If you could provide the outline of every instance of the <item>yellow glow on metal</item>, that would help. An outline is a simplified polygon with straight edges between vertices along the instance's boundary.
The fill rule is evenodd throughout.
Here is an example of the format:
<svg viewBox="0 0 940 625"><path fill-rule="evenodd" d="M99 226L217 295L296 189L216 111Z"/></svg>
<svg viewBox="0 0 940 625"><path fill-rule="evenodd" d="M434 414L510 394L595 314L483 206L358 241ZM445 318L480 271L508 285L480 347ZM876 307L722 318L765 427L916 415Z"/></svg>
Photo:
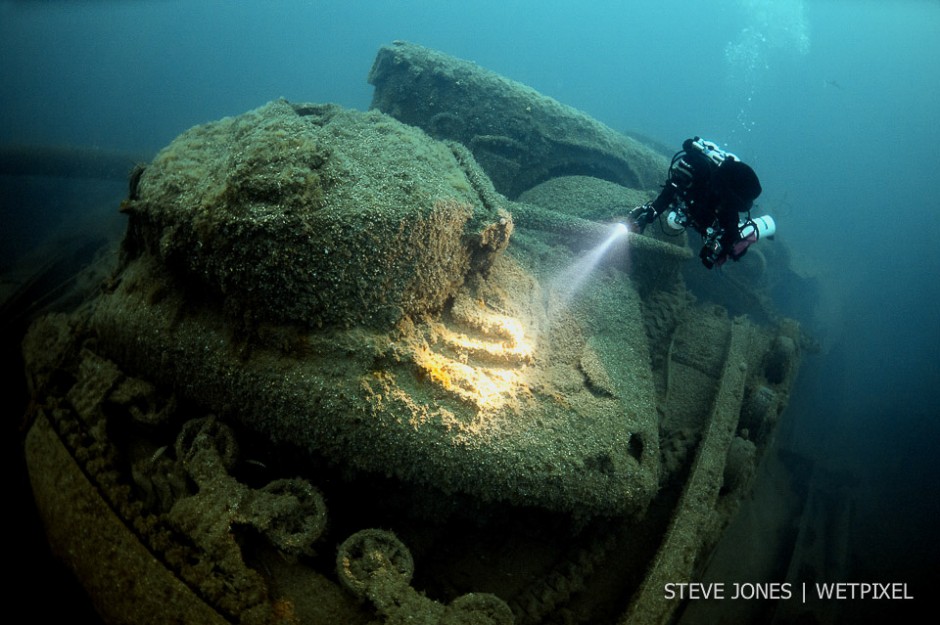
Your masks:
<svg viewBox="0 0 940 625"><path fill-rule="evenodd" d="M452 356L433 350L426 345L415 351L415 362L431 382L483 411L498 409L520 392L528 390L523 374L526 364L533 360L533 347L527 338L521 322L509 316L489 313L480 325L483 337L471 337L444 327L437 327L438 336Z"/></svg>

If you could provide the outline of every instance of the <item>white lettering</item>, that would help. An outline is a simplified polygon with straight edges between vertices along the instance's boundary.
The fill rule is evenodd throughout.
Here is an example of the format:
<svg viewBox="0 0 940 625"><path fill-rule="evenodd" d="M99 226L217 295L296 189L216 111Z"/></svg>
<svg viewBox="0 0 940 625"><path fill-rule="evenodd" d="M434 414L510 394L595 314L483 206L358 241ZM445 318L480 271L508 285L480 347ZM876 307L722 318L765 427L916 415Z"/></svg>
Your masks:
<svg viewBox="0 0 940 625"><path fill-rule="evenodd" d="M818 583L816 584L817 596L821 599L831 599L835 588L835 584Z"/></svg>
<svg viewBox="0 0 940 625"><path fill-rule="evenodd" d="M744 600L759 599L785 600L791 598L792 594L791 588L789 583L783 583L776 582L772 583L734 583L735 592L731 599L746 599Z"/></svg>
<svg viewBox="0 0 940 625"><path fill-rule="evenodd" d="M817 598L829 600L864 600L868 599L881 600L909 600L914 598L908 591L907 584L899 582L891 583L842 582L838 583L816 583Z"/></svg>
<svg viewBox="0 0 940 625"><path fill-rule="evenodd" d="M668 600L675 599L687 599L691 600L710 599L724 599L724 583L700 583L696 582L690 583L685 583L668 583L664 585L664 598Z"/></svg>

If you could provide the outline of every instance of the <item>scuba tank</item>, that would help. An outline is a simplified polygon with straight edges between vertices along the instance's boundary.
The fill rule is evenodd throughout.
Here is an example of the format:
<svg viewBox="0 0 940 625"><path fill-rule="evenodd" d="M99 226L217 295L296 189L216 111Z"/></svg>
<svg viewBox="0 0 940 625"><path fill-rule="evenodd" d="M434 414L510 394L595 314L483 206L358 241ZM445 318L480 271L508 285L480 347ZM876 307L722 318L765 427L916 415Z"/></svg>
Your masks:
<svg viewBox="0 0 940 625"><path fill-rule="evenodd" d="M755 241L764 238L772 239L776 230L776 225L774 219L769 215L765 215L760 217L746 219L739 223L739 231L741 239L749 239L753 234Z"/></svg>
<svg viewBox="0 0 940 625"><path fill-rule="evenodd" d="M748 218L740 221L738 225L740 239L749 239L753 237L753 243L762 238L772 239L776 231L775 220L769 214L754 218ZM690 222L688 215L683 211L684 206L680 205L666 214L665 225L670 234L675 234L686 228ZM713 237L717 238L719 233Z"/></svg>

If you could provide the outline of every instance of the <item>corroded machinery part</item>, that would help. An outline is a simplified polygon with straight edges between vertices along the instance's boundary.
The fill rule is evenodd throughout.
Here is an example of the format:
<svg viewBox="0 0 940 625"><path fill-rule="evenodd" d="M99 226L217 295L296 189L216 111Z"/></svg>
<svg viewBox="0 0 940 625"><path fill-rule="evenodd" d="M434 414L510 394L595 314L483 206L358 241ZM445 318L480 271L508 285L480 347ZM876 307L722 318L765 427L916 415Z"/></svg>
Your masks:
<svg viewBox="0 0 940 625"><path fill-rule="evenodd" d="M201 473L197 467L193 466L193 462L198 454L203 453L209 456L213 462L213 466L209 470L219 466L226 471L232 469L238 458L238 445L235 436L230 427L212 415L205 417L191 419L184 424L176 440L175 447L176 456L186 466L195 479L199 479Z"/></svg>
<svg viewBox="0 0 940 625"><path fill-rule="evenodd" d="M494 202L495 192L481 198L482 176L474 161L455 153L449 146L376 111L361 113L333 105L299 104L277 101L246 114L195 127L163 149L141 175L132 195L121 206L130 219L123 247L125 261L149 252L180 280L224 299L228 310L268 321L301 323L310 327L361 325L389 327L405 316L437 312L471 270L482 270L508 242L512 219Z"/></svg>
<svg viewBox="0 0 940 625"><path fill-rule="evenodd" d="M244 622L263 622L270 609L263 578L243 563L230 534L218 543L235 548L234 556L216 565L205 566L206 553L196 546L197 541L176 531L165 509L188 498L186 481L175 478L177 463L168 459L165 449L141 440L139 430L152 431L149 425L141 426L127 401L127 377L119 367L93 350L94 342L79 329L85 327L80 316L51 315L35 322L24 341L24 360L34 382L35 411L27 445L27 458L37 506L45 522L53 549L81 580L97 608L108 622L156 623L171 620L181 622L229 622L236 615ZM143 488L137 480L150 481L159 472L167 488ZM148 461L136 462L131 447L149 446ZM46 378L41 374L50 359L58 363L57 373ZM151 464L150 475L134 465ZM166 506L152 504L165 500Z"/></svg>
<svg viewBox="0 0 940 625"><path fill-rule="evenodd" d="M514 619L511 610L503 600L489 593L470 593L460 596L446 606L429 599L409 585L415 568L409 549L390 531L378 529L364 529L350 536L339 546L336 561L337 574L342 586L359 598L370 601L389 622L405 622L423 625L513 625Z"/></svg>
<svg viewBox="0 0 940 625"><path fill-rule="evenodd" d="M414 562L410 551L397 537L393 532L377 529L364 529L350 536L339 546L336 561L337 574L342 585L348 590L360 598L365 598L373 585L384 579L391 580L406 585L410 584L414 571Z"/></svg>
<svg viewBox="0 0 940 625"><path fill-rule="evenodd" d="M514 621L513 614L507 605L500 598L488 593L468 593L457 598L447 606L439 625L512 625Z"/></svg>
<svg viewBox="0 0 940 625"><path fill-rule="evenodd" d="M665 159L631 138L621 135L586 115L530 88L468 62L411 43L397 41L380 49L369 75L369 81L375 88L372 106L408 124L420 127L436 138L455 140L469 147L498 190L512 199L544 180L563 175L585 175L612 181L627 187L648 190L655 189L668 165Z"/></svg>
<svg viewBox="0 0 940 625"><path fill-rule="evenodd" d="M325 531L327 520L327 508L321 493L306 480L299 478L273 480L256 492L254 507L263 511L263 516L256 518L255 523L274 547L287 554L314 554L314 544Z"/></svg>
<svg viewBox="0 0 940 625"><path fill-rule="evenodd" d="M74 573L84 586L95 608L106 622L119 622L152 625L169 622L211 625L223 625L233 622L188 580L172 570L148 542L136 532L124 510L115 507L102 493L102 486L75 458L46 415L40 415L29 430L25 448L34 496L40 513L46 522L46 533L51 549Z"/></svg>
<svg viewBox="0 0 940 625"><path fill-rule="evenodd" d="M238 446L231 428L213 416L190 420L184 425L177 439L176 448L179 460L199 488L198 493L179 499L170 511L169 517L176 527L189 535L209 552L217 553L229 547L238 547L230 539L231 525L252 526L276 548L288 555L312 555L315 551L314 544L324 532L327 519L326 505L320 492L304 479L278 479L257 490L242 484L227 473L235 463Z"/></svg>

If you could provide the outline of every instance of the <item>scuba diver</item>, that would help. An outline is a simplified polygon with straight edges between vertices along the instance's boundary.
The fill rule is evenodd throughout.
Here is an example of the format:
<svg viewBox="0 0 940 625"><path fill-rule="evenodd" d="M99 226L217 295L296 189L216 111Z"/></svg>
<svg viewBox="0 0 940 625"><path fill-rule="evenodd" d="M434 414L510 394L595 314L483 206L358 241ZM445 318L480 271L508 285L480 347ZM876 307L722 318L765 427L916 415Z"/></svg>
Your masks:
<svg viewBox="0 0 940 625"><path fill-rule="evenodd" d="M683 142L682 149L673 157L663 189L655 200L632 210L628 216L628 225L633 232L642 233L646 226L667 211L665 229L678 232L689 225L703 236L703 246L699 255L705 267L721 266L729 258L737 262L746 252L748 247L762 237L772 238L775 229L773 220L769 215L753 219L749 215L754 201L763 191L754 170L733 154L723 151L713 142L694 137Z"/></svg>

